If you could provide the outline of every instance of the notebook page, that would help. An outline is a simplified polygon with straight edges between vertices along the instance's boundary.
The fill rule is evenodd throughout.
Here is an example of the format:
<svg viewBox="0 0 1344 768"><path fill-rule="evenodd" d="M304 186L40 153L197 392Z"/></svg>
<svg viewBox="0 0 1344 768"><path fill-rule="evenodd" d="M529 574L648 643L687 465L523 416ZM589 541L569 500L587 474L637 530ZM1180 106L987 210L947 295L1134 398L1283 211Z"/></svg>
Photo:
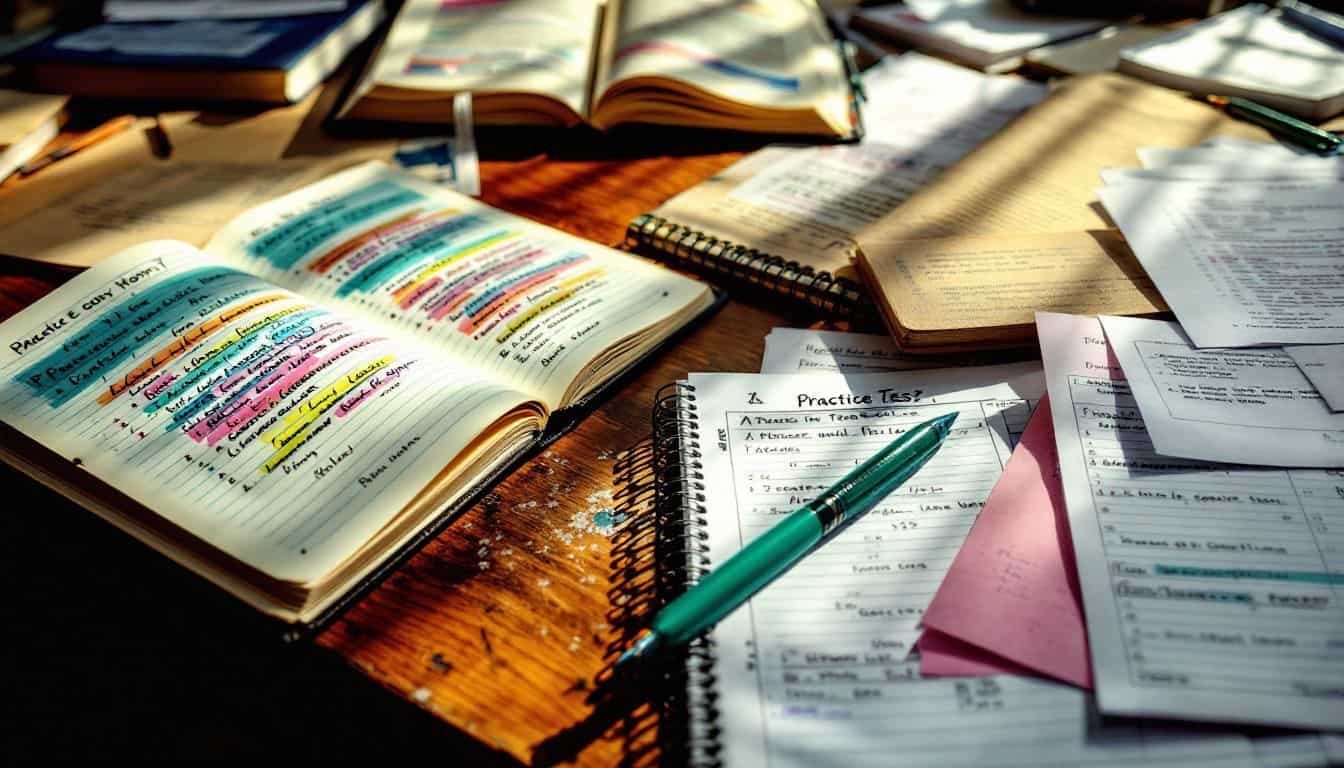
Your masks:
<svg viewBox="0 0 1344 768"><path fill-rule="evenodd" d="M920 679L917 661L907 659L921 614L1008 457L1013 436L1023 428L1030 406L1043 393L1039 367L1029 363L994 367L881 374L827 375L691 374L704 457L705 511L711 559L719 563L786 513L811 498L905 428L955 409L962 413L948 443L916 477L718 625L712 635L717 655L717 703L727 765L791 766L1018 765L1253 765L1249 744L1241 736L1195 737L1174 732L1167 737L1139 728L1101 729L1082 692L1049 682L1015 677Z"/></svg>
<svg viewBox="0 0 1344 768"><path fill-rule="evenodd" d="M528 399L478 372L460 366L425 344L387 339L362 323L209 258L184 243L157 241L118 253L0 325L0 419L74 463L69 471L88 471L189 532L277 579L309 582L329 572L380 529L489 424Z"/></svg>
<svg viewBox="0 0 1344 768"><path fill-rule="evenodd" d="M309 297L376 317L377 322L440 344L464 362L489 371L558 408L567 387L595 356L624 337L710 299L705 285L639 259L533 223L378 163L368 162L244 213L219 231L206 250Z"/></svg>
<svg viewBox="0 0 1344 768"><path fill-rule="evenodd" d="M1099 189L1098 196L1125 236L1137 257L1195 345L1199 347L1344 343L1344 280L1340 279L1340 256L1344 248L1344 183L1306 182L1246 182L1239 184L1152 181L1126 183Z"/></svg>
<svg viewBox="0 0 1344 768"><path fill-rule="evenodd" d="M1344 716L1344 470L1273 470L1162 457L1155 454L1142 419L1096 318L1041 313L1038 323L1071 533L1079 572L1096 688L1102 712L1338 730Z"/></svg>

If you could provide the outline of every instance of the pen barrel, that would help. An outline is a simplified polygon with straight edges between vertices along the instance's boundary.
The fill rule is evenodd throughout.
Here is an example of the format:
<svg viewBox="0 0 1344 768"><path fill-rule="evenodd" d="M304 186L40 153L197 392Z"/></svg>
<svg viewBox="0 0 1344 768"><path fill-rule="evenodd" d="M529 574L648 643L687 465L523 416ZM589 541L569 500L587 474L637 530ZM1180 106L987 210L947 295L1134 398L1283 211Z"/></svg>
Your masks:
<svg viewBox="0 0 1344 768"><path fill-rule="evenodd" d="M672 645L684 643L712 627L791 567L843 521L865 512L918 471L938 449L944 440L944 432L924 424L902 435L854 470L816 499L793 512L713 570L691 589L662 609L651 623L651 628Z"/></svg>
<svg viewBox="0 0 1344 768"><path fill-rule="evenodd" d="M1325 131L1302 121L1247 100L1238 98L1229 98L1225 108L1228 113L1320 153L1328 154L1334 152L1339 144L1339 139Z"/></svg>
<svg viewBox="0 0 1344 768"><path fill-rule="evenodd" d="M651 623L651 628L673 645L687 642L713 626L787 569L822 538L823 528L820 521L810 508L804 507L789 514L784 520L748 544L734 556L715 568L690 590L663 608Z"/></svg>
<svg viewBox="0 0 1344 768"><path fill-rule="evenodd" d="M849 518L867 511L916 473L940 447L945 437L936 429L922 424L891 443L807 505L820 519L826 534Z"/></svg>

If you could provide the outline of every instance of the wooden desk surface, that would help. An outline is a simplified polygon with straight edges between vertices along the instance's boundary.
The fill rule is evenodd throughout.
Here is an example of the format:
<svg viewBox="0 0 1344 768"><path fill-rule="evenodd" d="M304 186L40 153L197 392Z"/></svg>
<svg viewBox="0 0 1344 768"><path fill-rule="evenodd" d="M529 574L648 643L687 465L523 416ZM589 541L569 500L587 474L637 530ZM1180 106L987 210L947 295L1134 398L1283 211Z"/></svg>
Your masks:
<svg viewBox="0 0 1344 768"><path fill-rule="evenodd" d="M811 321L734 300L680 343L646 365L635 379L553 447L520 469L315 640L365 675L489 747L529 764L539 744L584 722L594 711L587 695L599 673L633 630L630 606L640 597L623 571L638 542L632 542L634 519L607 531L592 522L595 514L620 504L613 499L613 469L620 453L650 432L649 413L656 389L690 371L757 370L766 331L776 325ZM482 162L483 201L603 243L619 243L627 220L731 163L743 153L735 150L695 155L608 160L538 156ZM654 757L648 719L631 718L615 723L593 741L580 733L573 756L580 765L648 764ZM52 290L70 274L11 260L0 261L0 319L6 318Z"/></svg>

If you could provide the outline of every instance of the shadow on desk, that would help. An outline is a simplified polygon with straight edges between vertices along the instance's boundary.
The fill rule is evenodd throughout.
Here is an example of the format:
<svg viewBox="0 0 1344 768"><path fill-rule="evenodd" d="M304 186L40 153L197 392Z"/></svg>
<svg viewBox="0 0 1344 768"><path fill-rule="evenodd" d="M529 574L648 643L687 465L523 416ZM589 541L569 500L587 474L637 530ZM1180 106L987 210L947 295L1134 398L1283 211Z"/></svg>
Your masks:
<svg viewBox="0 0 1344 768"><path fill-rule="evenodd" d="M385 692L327 652L308 644L286 645L256 613L88 513L9 468L0 468L0 476L8 501L0 530L10 574L3 612L9 652L5 655L6 755L14 766L60 761L223 762L264 759L265 763L373 760L443 756L443 765L514 766L516 761L447 726L419 708Z"/></svg>

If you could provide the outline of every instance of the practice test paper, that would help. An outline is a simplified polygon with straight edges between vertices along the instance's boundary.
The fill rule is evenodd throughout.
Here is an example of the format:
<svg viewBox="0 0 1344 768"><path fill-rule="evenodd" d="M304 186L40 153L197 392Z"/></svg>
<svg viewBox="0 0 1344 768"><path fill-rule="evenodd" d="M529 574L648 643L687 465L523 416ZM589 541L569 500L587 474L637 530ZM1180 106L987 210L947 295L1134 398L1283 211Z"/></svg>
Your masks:
<svg viewBox="0 0 1344 768"><path fill-rule="evenodd" d="M1238 733L1187 733L1178 726L1101 722L1085 692L1047 681L1015 676L924 679L907 653L923 608L1007 458L1011 435L1021 430L1030 405L1040 392L1039 370L1033 363L1006 366L881 374L829 375L692 374L688 383L697 407L710 560L721 562L798 505L810 499L902 430L954 409L962 413L947 444L918 475L718 625L712 633L717 720L725 764L772 766L984 766L1260 766L1254 743ZM1322 762L1319 742L1299 746Z"/></svg>
<svg viewBox="0 0 1344 768"><path fill-rule="evenodd" d="M1098 189L1099 198L1197 347L1226 347L1344 342L1344 183L1254 182L1232 185L1216 183L1154 181L1124 183Z"/></svg>
<svg viewBox="0 0 1344 768"><path fill-rule="evenodd" d="M1330 408L1337 412L1344 411L1344 345L1307 345L1303 346L1284 346L1283 351L1294 360L1304 375L1308 378Z"/></svg>
<svg viewBox="0 0 1344 768"><path fill-rule="evenodd" d="M1344 482L1344 470L1273 470L1169 458L1156 454L1123 372L1110 353L1099 319L1041 312L1038 324L1071 534L1078 567L1100 709L1107 714L1144 715L1334 730L1344 723Z"/></svg>
<svg viewBox="0 0 1344 768"><path fill-rule="evenodd" d="M1233 463L1290 467L1344 467L1344 414L1333 413L1291 357L1279 349L1196 349L1176 323L1134 318L1101 317L1106 338L1125 375L1157 454Z"/></svg>

